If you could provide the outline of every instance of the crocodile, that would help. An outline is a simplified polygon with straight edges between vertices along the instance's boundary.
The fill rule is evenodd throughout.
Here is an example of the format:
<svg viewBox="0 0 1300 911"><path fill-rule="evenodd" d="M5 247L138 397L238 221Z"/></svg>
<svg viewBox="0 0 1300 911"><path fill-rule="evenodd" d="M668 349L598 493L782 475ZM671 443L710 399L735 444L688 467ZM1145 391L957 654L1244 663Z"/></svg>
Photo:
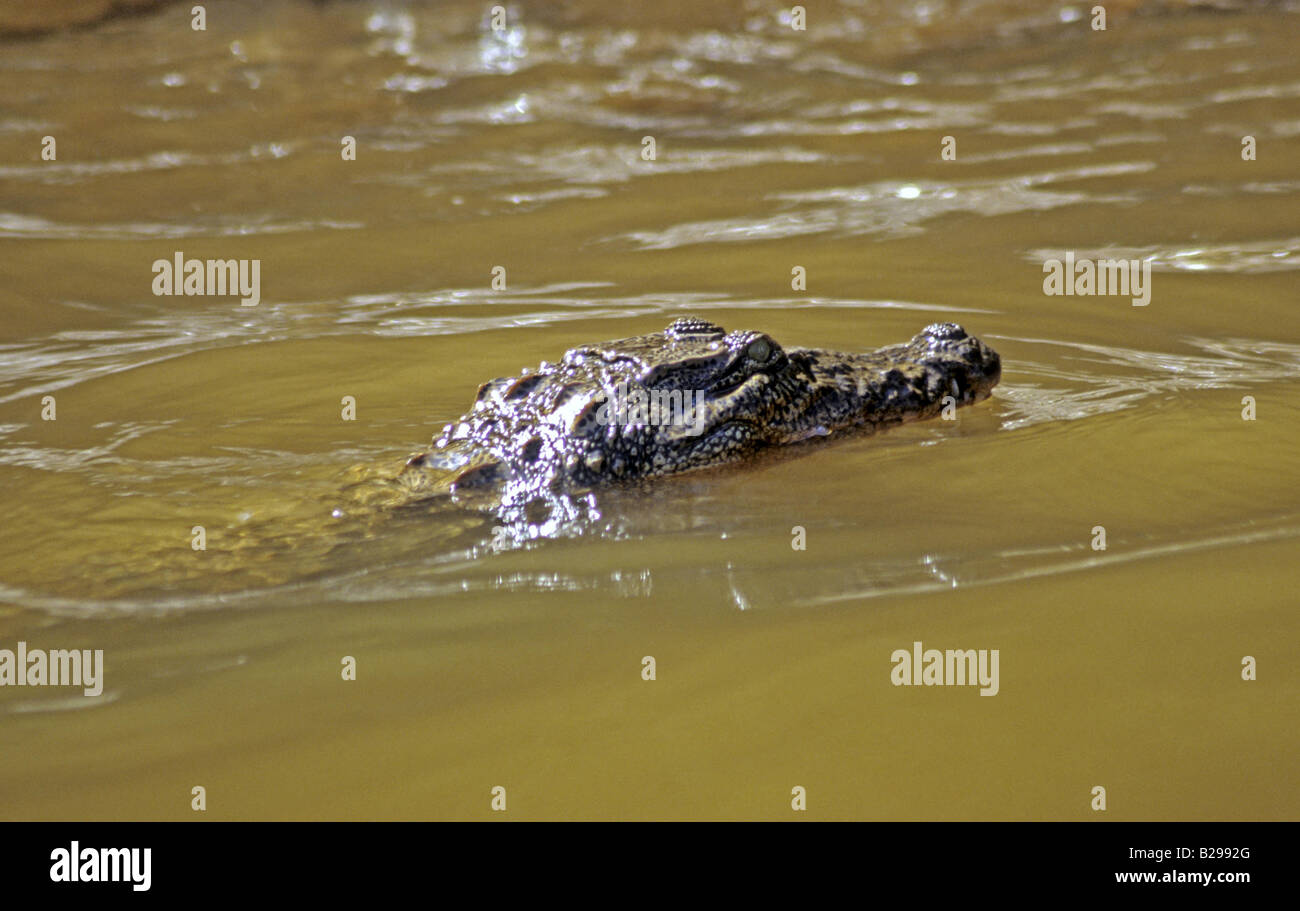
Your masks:
<svg viewBox="0 0 1300 911"><path fill-rule="evenodd" d="M847 432L869 430L938 414L944 407L971 404L987 398L1001 377L999 354L952 322L931 324L906 343L857 354L781 345L766 333L750 330L729 331L704 319L683 316L660 332L573 348L558 362L483 383L469 412L444 428L430 450L411 456L402 472L407 487L442 489L459 499L489 496L498 504L520 506L537 497L552 499L610 484L651 478L739 461L766 449Z"/></svg>

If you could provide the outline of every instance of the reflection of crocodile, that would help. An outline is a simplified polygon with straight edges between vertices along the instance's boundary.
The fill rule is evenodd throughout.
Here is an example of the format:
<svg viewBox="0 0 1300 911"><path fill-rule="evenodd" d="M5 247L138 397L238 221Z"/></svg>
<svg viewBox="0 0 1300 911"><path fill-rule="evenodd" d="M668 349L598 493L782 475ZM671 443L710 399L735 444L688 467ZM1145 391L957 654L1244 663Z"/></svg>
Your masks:
<svg viewBox="0 0 1300 911"><path fill-rule="evenodd" d="M932 324L907 343L860 354L782 347L760 331L727 331L702 319L680 318L662 332L571 349L559 363L483 384L471 411L445 428L431 451L412 457L403 475L407 485L440 488L468 498L482 491L506 505L522 506L536 496L546 499L611 482L658 476L735 461L763 449L851 429L870 428L936 415L951 395L951 405L984 400L1001 377L999 355L953 323Z"/></svg>

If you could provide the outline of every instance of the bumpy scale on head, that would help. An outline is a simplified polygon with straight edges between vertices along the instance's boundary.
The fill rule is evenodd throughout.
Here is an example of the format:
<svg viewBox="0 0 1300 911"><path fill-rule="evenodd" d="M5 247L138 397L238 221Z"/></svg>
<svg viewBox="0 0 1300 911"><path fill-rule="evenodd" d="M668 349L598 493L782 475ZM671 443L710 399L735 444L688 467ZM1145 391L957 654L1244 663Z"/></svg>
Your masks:
<svg viewBox="0 0 1300 911"><path fill-rule="evenodd" d="M570 349L559 363L484 383L470 412L444 430L431 452L411 460L412 468L435 466L454 472L453 491L493 490L505 501L517 502L606 483L673 473L737 460L764 447L789 443L847 428L877 426L934 415L948 394L960 405L984 399L1001 376L998 355L952 322L929 326L907 343L858 354L799 348L784 349L763 332L726 330L701 318L680 318L662 332Z"/></svg>

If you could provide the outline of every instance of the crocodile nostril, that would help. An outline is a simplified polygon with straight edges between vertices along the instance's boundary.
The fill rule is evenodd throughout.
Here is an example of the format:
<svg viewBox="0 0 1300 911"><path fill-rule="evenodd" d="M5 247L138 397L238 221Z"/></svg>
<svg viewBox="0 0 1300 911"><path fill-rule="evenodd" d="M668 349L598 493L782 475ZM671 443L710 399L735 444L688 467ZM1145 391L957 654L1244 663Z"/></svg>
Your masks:
<svg viewBox="0 0 1300 911"><path fill-rule="evenodd" d="M932 324L926 327L921 333L926 336L938 340L961 340L967 338L967 333L959 324L948 322Z"/></svg>
<svg viewBox="0 0 1300 911"><path fill-rule="evenodd" d="M679 317L670 324L665 331L665 335L672 338L680 338L686 336L722 337L726 332L721 327L706 320L696 317Z"/></svg>

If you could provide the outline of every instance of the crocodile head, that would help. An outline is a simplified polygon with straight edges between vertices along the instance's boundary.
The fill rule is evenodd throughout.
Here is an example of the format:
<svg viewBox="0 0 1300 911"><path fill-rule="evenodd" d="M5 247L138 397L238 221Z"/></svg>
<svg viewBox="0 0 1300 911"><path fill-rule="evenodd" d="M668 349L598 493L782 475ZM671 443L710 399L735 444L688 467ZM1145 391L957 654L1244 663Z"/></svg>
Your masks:
<svg viewBox="0 0 1300 911"><path fill-rule="evenodd" d="M781 346L767 334L753 330L731 331L701 319L682 317L661 332L571 349L559 363L484 383L471 410L443 431L432 451L411 459L411 468L440 468L451 474L453 492L512 485L524 492L556 491L679 472L734 461L759 450L854 428L869 428L934 415L948 402L965 405L987 397L1001 375L998 355L952 322L929 326L907 343L860 354Z"/></svg>

